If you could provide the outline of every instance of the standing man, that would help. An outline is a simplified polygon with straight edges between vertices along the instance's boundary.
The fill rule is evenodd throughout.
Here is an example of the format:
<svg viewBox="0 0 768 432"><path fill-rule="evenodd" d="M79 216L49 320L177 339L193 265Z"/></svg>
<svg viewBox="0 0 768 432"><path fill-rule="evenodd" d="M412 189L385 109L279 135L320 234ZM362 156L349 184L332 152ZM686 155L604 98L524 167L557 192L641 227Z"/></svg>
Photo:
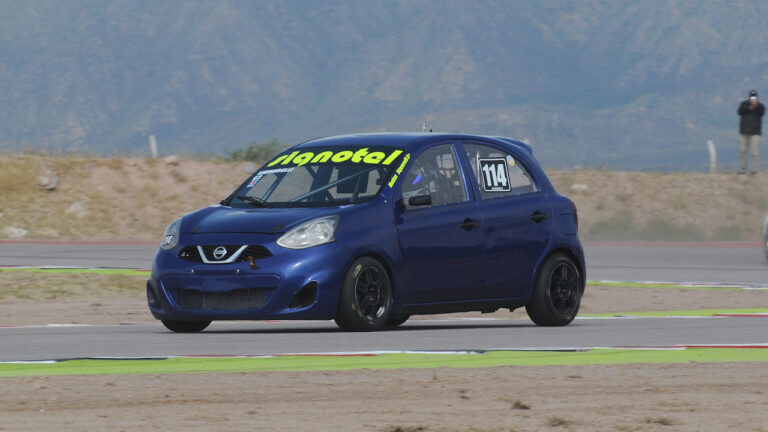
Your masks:
<svg viewBox="0 0 768 432"><path fill-rule="evenodd" d="M738 111L740 118L740 135L739 139L740 147L740 167L739 174L746 174L747 154L751 147L751 166L750 175L755 175L759 169L759 149L762 118L765 112L765 106L758 99L758 92L755 90L750 90L748 100L741 102Z"/></svg>

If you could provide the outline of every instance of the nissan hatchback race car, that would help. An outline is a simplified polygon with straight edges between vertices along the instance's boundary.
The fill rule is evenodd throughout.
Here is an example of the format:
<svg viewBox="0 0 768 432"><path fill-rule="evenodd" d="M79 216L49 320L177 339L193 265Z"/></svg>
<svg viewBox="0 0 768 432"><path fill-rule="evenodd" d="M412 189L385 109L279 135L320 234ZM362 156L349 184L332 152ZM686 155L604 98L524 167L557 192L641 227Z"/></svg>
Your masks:
<svg viewBox="0 0 768 432"><path fill-rule="evenodd" d="M557 193L526 144L501 137L431 134L364 134L315 139L290 148L259 169L219 204L201 209L173 221L164 233L147 286L148 309L169 329L176 332L199 332L215 320L333 319L345 331L368 331L401 324L411 315L524 308L537 325L560 326L569 324L578 312L585 285L584 253L577 235L578 218L574 203Z"/></svg>

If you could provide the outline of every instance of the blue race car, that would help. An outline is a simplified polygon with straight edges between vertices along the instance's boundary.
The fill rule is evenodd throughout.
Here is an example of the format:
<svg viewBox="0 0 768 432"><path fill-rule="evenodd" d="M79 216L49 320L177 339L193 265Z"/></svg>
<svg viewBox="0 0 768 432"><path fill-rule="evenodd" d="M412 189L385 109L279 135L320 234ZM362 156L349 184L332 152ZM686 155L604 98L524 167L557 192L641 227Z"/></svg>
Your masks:
<svg viewBox="0 0 768 432"><path fill-rule="evenodd" d="M334 319L344 331L368 331L400 325L412 315L473 311L489 312L523 307L538 326L567 326L577 315L585 285L585 260L577 234L578 218L574 203L557 193L526 144L506 138L432 133L428 134L363 134L314 139L290 148L259 169L221 203L190 213L172 222L164 233L146 289L150 312L173 332L200 332L214 320Z"/></svg>

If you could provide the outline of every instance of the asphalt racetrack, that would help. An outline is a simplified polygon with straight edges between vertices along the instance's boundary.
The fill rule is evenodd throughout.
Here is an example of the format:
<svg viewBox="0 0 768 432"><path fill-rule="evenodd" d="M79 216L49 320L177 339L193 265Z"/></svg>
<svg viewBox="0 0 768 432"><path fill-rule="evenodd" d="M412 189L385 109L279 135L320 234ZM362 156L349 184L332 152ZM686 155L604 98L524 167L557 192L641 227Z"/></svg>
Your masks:
<svg viewBox="0 0 768 432"><path fill-rule="evenodd" d="M758 243L626 243L586 243L585 248L588 280L700 282L720 282L754 284L768 283L768 268ZM158 246L157 242L24 242L0 241L0 266L69 266L149 269Z"/></svg>
<svg viewBox="0 0 768 432"><path fill-rule="evenodd" d="M173 334L157 323L150 324L99 326L53 326L0 328L0 361L33 360L98 357L147 357L205 355L246 355L396 351L448 351L539 348L560 349L603 347L655 347L675 345L747 345L768 343L768 319L748 317L626 318L579 318L569 326L562 328L538 328L527 320L493 319L442 319L437 316L428 320L412 320L397 329L372 333L343 333L331 322L215 322L202 334ZM708 282L752 284L768 284L768 266L764 261L759 244L707 244L597 243L586 245L588 267L587 274L589 280ZM47 265L140 268L149 268L156 245L144 243L66 243L2 242L0 246L0 266L43 266Z"/></svg>

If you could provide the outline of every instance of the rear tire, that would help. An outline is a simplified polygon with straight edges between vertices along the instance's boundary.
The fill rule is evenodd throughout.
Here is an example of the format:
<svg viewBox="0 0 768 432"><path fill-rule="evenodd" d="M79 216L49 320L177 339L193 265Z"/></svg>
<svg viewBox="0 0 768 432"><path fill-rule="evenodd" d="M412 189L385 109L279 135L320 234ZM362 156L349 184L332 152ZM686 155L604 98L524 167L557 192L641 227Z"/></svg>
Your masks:
<svg viewBox="0 0 768 432"><path fill-rule="evenodd" d="M341 292L335 320L338 326L345 331L373 331L382 328L388 320L392 305L392 286L387 272L380 262L370 257L362 257L355 260L350 267L344 280Z"/></svg>
<svg viewBox="0 0 768 432"><path fill-rule="evenodd" d="M200 332L206 328L210 325L211 321L178 321L162 320L163 325L168 329L174 332L181 333L195 333Z"/></svg>
<svg viewBox="0 0 768 432"><path fill-rule="evenodd" d="M565 326L572 322L577 315L584 290L583 280L577 266L567 255L558 253L549 257L543 266L538 276L532 297L526 307L527 314L533 322L540 326Z"/></svg>

